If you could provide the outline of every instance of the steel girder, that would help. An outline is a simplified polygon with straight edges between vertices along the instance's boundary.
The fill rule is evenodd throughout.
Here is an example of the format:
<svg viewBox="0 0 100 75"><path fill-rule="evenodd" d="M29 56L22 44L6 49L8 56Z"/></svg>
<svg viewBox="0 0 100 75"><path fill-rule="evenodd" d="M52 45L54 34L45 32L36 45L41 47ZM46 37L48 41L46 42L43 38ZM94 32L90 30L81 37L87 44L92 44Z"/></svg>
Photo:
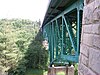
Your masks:
<svg viewBox="0 0 100 75"><path fill-rule="evenodd" d="M81 34L82 20L82 13L83 5L83 1L79 1L79 0L77 1L68 7L60 14L45 25L43 27L43 34L46 40L48 41L49 45L50 63L51 65L57 63L75 62L78 62L80 47Z"/></svg>

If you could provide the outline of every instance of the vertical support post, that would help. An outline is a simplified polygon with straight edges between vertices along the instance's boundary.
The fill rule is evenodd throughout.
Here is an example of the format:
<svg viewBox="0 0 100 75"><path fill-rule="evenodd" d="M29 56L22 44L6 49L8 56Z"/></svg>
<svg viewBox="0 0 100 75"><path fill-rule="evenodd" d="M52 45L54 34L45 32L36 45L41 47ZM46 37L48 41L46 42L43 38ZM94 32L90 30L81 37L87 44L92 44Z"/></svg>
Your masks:
<svg viewBox="0 0 100 75"><path fill-rule="evenodd" d="M55 41L56 43L55 38L55 24L53 20L53 53L54 55L53 60L55 57L55 45L56 47Z"/></svg>
<svg viewBox="0 0 100 75"><path fill-rule="evenodd" d="M50 57L50 65L52 61L52 44L51 46L52 42L52 38L51 35L52 33L51 28L51 24L49 25L50 31L50 36L49 41L49 45Z"/></svg>
<svg viewBox="0 0 100 75"><path fill-rule="evenodd" d="M56 29L55 27L56 31L55 29L56 35L56 58L58 55L58 34L57 29L58 31L57 27L58 29L57 24L57 19L56 21L55 25L56 23Z"/></svg>
<svg viewBox="0 0 100 75"><path fill-rule="evenodd" d="M80 54L79 53L80 45L80 26L81 28L80 24L81 26L80 21L80 11L77 7L77 50L76 55Z"/></svg>
<svg viewBox="0 0 100 75"><path fill-rule="evenodd" d="M51 33L52 37L51 35L52 40L51 38L52 44L51 43L52 46L52 61L54 58L54 30L53 21L52 23L52 35Z"/></svg>
<svg viewBox="0 0 100 75"><path fill-rule="evenodd" d="M64 42L64 40L63 36L64 38L63 34L64 36L63 30L64 32L64 28L63 25L64 27L63 23L64 25L63 20L63 16L62 18L62 37L61 35L62 39L61 48L61 55L63 55L64 50L63 52L64 47L63 49L64 44L63 40Z"/></svg>
<svg viewBox="0 0 100 75"><path fill-rule="evenodd" d="M63 42L64 44L63 44L64 46L63 46L63 54L66 54L66 26L65 26L65 23L63 22ZM64 21L64 20L63 20Z"/></svg>

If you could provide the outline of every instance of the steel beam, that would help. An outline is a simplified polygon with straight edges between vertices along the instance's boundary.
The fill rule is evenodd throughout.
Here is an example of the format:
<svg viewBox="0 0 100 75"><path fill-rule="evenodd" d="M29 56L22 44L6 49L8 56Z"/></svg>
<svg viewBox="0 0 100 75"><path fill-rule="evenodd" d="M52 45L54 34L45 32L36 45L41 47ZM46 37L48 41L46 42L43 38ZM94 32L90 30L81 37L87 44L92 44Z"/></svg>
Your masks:
<svg viewBox="0 0 100 75"><path fill-rule="evenodd" d="M77 1L68 7L61 13L56 17L50 21L45 25L44 26L43 28L44 32L44 36L48 37L49 47L50 59L51 65L56 62L56 63L59 62L57 63L61 62L65 63L66 62L78 62L79 55L80 45L81 30L82 22L81 24L82 20L81 22L82 18L81 20L82 16L82 12L79 11L82 11L83 5L83 3L81 2L84 2L79 0ZM71 18L69 17L70 15L71 17Z"/></svg>

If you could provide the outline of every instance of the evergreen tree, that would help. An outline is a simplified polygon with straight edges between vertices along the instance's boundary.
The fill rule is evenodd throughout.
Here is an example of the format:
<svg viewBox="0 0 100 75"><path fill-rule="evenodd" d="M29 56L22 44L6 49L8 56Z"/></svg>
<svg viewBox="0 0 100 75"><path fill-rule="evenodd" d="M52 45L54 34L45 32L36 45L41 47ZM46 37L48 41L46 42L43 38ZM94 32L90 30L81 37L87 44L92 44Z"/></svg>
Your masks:
<svg viewBox="0 0 100 75"><path fill-rule="evenodd" d="M41 32L39 32L39 22L34 22L29 20L23 19L10 19L12 20L5 19L1 19L0 22L0 72L4 73L7 72L8 72L8 75L24 75L25 72L27 68L32 67L30 68L34 68L43 69L46 64L47 60L47 51L43 48L42 44L42 40L43 40Z"/></svg>

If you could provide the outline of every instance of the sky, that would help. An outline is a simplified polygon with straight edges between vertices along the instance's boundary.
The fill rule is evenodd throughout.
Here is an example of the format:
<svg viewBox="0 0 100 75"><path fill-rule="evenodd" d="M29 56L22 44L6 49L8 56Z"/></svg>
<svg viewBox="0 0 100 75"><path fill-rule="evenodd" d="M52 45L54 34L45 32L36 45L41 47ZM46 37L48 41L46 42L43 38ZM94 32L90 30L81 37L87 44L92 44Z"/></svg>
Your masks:
<svg viewBox="0 0 100 75"><path fill-rule="evenodd" d="M39 18L42 22L43 20L48 6L49 0L0 0L0 19L5 18L11 19L14 18L29 19L35 21L37 20L38 22Z"/></svg>

